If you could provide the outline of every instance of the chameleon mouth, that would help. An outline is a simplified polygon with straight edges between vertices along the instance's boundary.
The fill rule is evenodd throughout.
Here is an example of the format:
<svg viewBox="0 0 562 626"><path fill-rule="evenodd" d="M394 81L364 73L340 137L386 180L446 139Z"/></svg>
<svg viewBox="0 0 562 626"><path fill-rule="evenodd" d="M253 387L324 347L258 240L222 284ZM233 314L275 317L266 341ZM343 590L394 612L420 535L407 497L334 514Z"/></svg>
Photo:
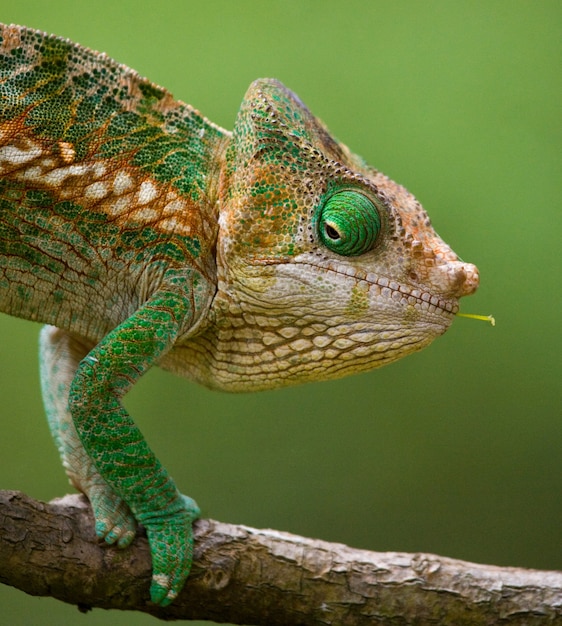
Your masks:
<svg viewBox="0 0 562 626"><path fill-rule="evenodd" d="M452 317L456 315L459 310L458 298L446 298L435 295L428 291L417 287L411 288L396 281L361 269L348 266L343 270L335 267L329 260L315 263L308 261L292 259L291 260L262 258L253 260L251 264L258 266L287 265L297 265L320 269L353 279L359 284L366 283L369 287L378 288L380 296L391 300L403 306L413 306L424 313L435 314L445 314Z"/></svg>

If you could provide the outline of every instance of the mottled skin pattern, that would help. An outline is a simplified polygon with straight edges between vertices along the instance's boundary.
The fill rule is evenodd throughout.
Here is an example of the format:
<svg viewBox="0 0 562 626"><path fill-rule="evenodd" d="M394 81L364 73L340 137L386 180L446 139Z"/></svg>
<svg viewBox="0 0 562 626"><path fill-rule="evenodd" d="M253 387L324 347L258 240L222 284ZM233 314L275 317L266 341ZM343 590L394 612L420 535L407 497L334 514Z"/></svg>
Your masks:
<svg viewBox="0 0 562 626"><path fill-rule="evenodd" d="M89 497L96 517L96 532L109 543L127 546L133 539L137 521L146 527L153 557L152 601L166 606L178 595L190 569L193 544L191 525L199 513L196 503L180 493L121 404L121 398L149 367L156 364L214 388L233 391L265 389L341 376L378 367L424 347L447 329L458 309L457 298L473 293L479 283L476 267L462 262L435 233L427 216L413 196L338 143L294 94L275 80L255 80L244 99L232 134L214 125L193 108L174 100L169 93L102 55L54 37L16 26L1 26L0 31L0 311L46 324L41 333L41 380L49 424L71 482Z"/></svg>

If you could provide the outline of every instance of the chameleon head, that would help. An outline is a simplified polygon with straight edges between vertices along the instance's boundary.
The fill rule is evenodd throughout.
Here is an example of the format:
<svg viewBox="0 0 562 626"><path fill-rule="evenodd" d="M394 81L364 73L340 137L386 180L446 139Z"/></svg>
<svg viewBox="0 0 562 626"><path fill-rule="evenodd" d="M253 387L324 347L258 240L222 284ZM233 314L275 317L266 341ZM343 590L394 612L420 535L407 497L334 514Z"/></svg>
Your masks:
<svg viewBox="0 0 562 626"><path fill-rule="evenodd" d="M460 261L451 248L436 235L423 208L412 195L338 143L294 94L275 80L259 80L252 84L243 102L227 152L221 182L218 250L218 290L211 309L209 328L189 343L199 358L191 360L193 377L211 386L229 390L263 389L313 380L338 377L387 364L425 346L448 328L458 308L457 300L476 291L479 273L474 265Z"/></svg>

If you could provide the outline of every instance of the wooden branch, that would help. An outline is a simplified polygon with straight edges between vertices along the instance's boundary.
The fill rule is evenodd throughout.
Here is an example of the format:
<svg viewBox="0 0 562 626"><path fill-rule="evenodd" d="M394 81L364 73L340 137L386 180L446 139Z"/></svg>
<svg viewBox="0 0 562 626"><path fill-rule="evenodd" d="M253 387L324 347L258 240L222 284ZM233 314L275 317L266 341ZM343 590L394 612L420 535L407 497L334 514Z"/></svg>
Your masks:
<svg viewBox="0 0 562 626"><path fill-rule="evenodd" d="M562 573L478 565L428 554L374 553L271 530L261 530L203 519L196 524L196 550L194 566L186 588L169 608L158 608L147 601L151 571L147 540L141 532L131 548L124 550L102 545L95 539L90 508L84 497L75 494L48 504L37 502L18 492L0 490L0 581L33 595L50 596L78 606L83 611L93 607L144 611L162 619L200 619L239 624L294 625L332 624L337 626L434 624L459 626L481 624L537 625L562 623Z"/></svg>

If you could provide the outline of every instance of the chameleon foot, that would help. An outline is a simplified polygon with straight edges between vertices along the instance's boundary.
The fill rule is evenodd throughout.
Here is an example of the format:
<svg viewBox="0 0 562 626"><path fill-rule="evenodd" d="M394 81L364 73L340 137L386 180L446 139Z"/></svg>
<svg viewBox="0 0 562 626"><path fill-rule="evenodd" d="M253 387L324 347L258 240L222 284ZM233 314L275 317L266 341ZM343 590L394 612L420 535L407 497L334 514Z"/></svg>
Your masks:
<svg viewBox="0 0 562 626"><path fill-rule="evenodd" d="M120 548L125 548L133 541L136 531L137 524L129 507L125 502L105 486L96 486L91 488L87 494L92 507L95 519L95 530L98 537L109 544L115 544Z"/></svg>
<svg viewBox="0 0 562 626"><path fill-rule="evenodd" d="M150 594L153 603L163 606L169 605L177 596L183 587L191 568L193 555L193 534L192 523L199 516L200 512L195 502L187 496L182 496L184 508L177 512L147 519L143 517L141 523L145 526L151 551L153 573Z"/></svg>

